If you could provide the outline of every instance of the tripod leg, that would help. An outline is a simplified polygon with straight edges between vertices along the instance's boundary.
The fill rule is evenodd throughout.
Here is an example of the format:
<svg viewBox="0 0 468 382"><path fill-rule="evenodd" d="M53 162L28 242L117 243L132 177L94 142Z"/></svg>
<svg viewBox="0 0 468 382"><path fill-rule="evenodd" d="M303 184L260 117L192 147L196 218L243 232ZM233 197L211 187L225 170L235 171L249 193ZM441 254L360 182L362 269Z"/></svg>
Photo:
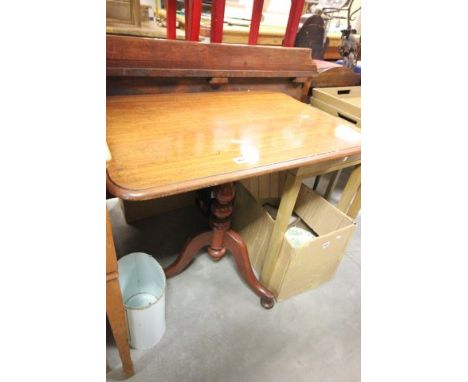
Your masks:
<svg viewBox="0 0 468 382"><path fill-rule="evenodd" d="M197 254L200 249L211 244L213 233L212 231L207 231L202 233L201 233L189 240L180 254L175 261L164 270L167 278L174 276L178 274L183 271Z"/></svg>
<svg viewBox="0 0 468 382"><path fill-rule="evenodd" d="M239 272L250 287L257 295L261 297L261 305L266 309L271 309L274 305L274 295L258 281L253 272L250 262L247 248L239 234L232 230L228 230L225 234L224 243L226 248L231 252L235 259Z"/></svg>

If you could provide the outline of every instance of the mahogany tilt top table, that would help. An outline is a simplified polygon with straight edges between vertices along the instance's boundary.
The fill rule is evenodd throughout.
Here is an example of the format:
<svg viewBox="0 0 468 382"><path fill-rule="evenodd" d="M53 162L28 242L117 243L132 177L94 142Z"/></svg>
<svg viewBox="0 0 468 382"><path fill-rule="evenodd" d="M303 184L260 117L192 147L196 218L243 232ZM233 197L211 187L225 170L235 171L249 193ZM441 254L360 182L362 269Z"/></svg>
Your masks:
<svg viewBox="0 0 468 382"><path fill-rule="evenodd" d="M281 93L253 92L227 92L114 96L107 97L107 143L113 159L107 165L107 188L114 195L127 200L145 200L198 189L215 186L215 200L211 207L212 216L210 220L212 231L204 232L189 241L176 261L165 270L167 277L180 273L190 262L201 247L208 246L208 253L218 261L228 249L235 258L240 272L251 287L260 297L264 307L271 308L274 303L273 295L256 278L251 268L246 246L238 234L229 228L234 196L233 182L245 178L288 169L306 169L312 166L348 162L360 157L360 132L342 123L337 119Z"/></svg>

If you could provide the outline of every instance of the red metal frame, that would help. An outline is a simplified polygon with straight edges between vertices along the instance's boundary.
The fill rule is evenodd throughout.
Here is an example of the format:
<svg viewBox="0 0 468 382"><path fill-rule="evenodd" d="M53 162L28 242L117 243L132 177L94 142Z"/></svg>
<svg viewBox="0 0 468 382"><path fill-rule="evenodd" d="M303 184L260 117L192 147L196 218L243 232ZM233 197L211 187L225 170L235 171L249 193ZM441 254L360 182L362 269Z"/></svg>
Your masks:
<svg viewBox="0 0 468 382"><path fill-rule="evenodd" d="M192 18L191 23L190 40L195 41L199 41L200 27L201 14L202 8L202 0L191 0L191 14Z"/></svg>
<svg viewBox="0 0 468 382"><path fill-rule="evenodd" d="M224 20L225 4L225 0L213 0L212 5L211 18L211 22L210 41L214 43L222 43L223 27Z"/></svg>
<svg viewBox="0 0 468 382"><path fill-rule="evenodd" d="M191 1L189 0L184 0L185 6L185 38L186 40L190 40L191 24L191 20L193 16L192 17L191 10Z"/></svg>
<svg viewBox="0 0 468 382"><path fill-rule="evenodd" d="M199 41L201 13L202 9L202 0L185 0L185 10L186 8L185 20L186 24L185 29L185 39L192 41ZM285 34L283 42L283 46L288 47L293 47L303 9L305 0L291 0L291 6ZM225 0L213 0L211 14L211 22L210 41L214 43L221 43L223 35L223 28L225 8ZM248 42L249 46L257 44L258 39L264 0L254 0ZM167 39L176 39L176 0L166 0L167 7L166 11Z"/></svg>
<svg viewBox="0 0 468 382"><path fill-rule="evenodd" d="M202 0L185 0L185 39L192 41L199 41L200 27L201 14L202 6Z"/></svg>
<svg viewBox="0 0 468 382"><path fill-rule="evenodd" d="M250 27L248 43L250 45L256 45L258 40L260 24L264 2L264 0L254 0Z"/></svg>
<svg viewBox="0 0 468 382"><path fill-rule="evenodd" d="M295 39L301 16L304 4L304 0L291 0L292 3L291 6L285 36L283 42L283 46L290 47L294 46Z"/></svg>
<svg viewBox="0 0 468 382"><path fill-rule="evenodd" d="M176 39L176 0L166 0L166 23L167 35L167 39Z"/></svg>

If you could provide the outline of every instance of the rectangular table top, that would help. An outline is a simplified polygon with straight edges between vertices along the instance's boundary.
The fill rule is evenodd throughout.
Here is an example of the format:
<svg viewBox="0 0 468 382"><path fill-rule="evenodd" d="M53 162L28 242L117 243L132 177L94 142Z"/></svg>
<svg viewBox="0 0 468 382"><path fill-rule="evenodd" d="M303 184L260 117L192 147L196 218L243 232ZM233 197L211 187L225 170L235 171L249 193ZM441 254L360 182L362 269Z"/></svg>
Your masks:
<svg viewBox="0 0 468 382"><path fill-rule="evenodd" d="M235 92L189 93L147 95L107 96L107 142L112 158L107 167L107 188L115 195L126 200L144 200L211 186L276 171L294 168L361 153L360 134L358 130L343 124L340 120L282 93L241 91Z"/></svg>

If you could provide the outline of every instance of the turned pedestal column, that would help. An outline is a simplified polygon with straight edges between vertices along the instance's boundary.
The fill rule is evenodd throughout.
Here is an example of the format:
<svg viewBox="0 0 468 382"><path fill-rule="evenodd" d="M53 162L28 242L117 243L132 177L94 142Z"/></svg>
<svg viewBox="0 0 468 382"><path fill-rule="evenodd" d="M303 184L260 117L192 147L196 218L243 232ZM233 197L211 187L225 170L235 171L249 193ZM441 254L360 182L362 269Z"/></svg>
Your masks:
<svg viewBox="0 0 468 382"><path fill-rule="evenodd" d="M210 226L212 230L201 233L189 240L175 262L165 269L166 277L171 277L183 271L189 264L201 248L208 246L208 253L214 261L219 261L228 251L234 256L238 271L250 287L261 299L261 303L264 308L269 309L273 307L274 303L274 295L262 285L257 279L253 273L248 254L247 248L240 235L231 229L231 218L233 210L233 202L235 195L234 184L231 182L216 187L214 190L214 199L211 205Z"/></svg>

